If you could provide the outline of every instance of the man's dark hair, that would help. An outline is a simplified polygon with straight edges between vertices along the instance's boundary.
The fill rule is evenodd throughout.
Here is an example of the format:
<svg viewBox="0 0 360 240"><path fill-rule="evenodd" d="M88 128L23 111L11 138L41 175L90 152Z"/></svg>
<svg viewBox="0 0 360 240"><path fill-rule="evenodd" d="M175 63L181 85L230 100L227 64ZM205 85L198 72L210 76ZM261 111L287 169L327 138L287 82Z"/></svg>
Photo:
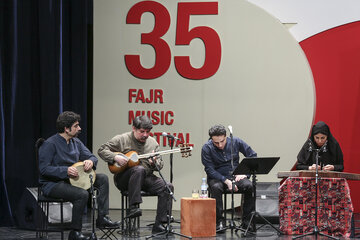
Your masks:
<svg viewBox="0 0 360 240"><path fill-rule="evenodd" d="M209 135L210 139L214 136L224 136L222 135L226 136L226 130L224 126L219 124L212 126L209 130Z"/></svg>
<svg viewBox="0 0 360 240"><path fill-rule="evenodd" d="M67 128L71 128L72 125L76 122L81 120L80 115L70 111L65 111L59 115L56 122L56 128L59 134L65 132L65 127Z"/></svg>
<svg viewBox="0 0 360 240"><path fill-rule="evenodd" d="M151 119L145 115L144 115L136 117L133 121L133 126L137 129L144 129L149 130L153 128L153 125Z"/></svg>

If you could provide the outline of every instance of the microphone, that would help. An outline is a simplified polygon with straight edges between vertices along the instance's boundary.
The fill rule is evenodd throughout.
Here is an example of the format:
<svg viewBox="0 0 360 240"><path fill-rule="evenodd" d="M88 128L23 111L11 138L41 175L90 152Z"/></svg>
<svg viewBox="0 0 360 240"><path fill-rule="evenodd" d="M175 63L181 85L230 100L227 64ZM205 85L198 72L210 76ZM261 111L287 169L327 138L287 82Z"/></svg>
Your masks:
<svg viewBox="0 0 360 240"><path fill-rule="evenodd" d="M233 134L232 127L233 126L229 125L228 128L231 135Z"/></svg>
<svg viewBox="0 0 360 240"><path fill-rule="evenodd" d="M173 139L180 140L180 139L170 134L168 134L165 132L163 132L162 135L163 136L167 137L171 139Z"/></svg>

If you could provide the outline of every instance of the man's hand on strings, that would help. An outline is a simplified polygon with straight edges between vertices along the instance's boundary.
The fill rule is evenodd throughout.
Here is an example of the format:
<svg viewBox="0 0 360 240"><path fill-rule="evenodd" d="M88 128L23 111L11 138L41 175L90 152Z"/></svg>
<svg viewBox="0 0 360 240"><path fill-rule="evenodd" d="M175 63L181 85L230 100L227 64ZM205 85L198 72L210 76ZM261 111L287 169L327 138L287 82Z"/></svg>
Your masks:
<svg viewBox="0 0 360 240"><path fill-rule="evenodd" d="M156 163L158 162L156 161L160 158L158 157L160 156L156 155L148 159L150 164L153 165ZM152 152L153 153L155 153L154 149Z"/></svg>
<svg viewBox="0 0 360 240"><path fill-rule="evenodd" d="M121 166L123 166L127 164L128 160L128 159L121 155L117 155L114 157L114 161L116 162Z"/></svg>

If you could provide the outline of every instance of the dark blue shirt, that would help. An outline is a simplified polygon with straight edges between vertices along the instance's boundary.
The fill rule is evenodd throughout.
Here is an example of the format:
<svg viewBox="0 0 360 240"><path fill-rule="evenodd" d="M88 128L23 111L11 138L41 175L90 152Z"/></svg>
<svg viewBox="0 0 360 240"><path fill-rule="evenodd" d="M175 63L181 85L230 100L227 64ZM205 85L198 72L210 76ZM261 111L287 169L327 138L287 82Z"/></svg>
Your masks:
<svg viewBox="0 0 360 240"><path fill-rule="evenodd" d="M244 141L237 137L233 137L233 150L234 168L232 168L231 159L231 138L227 136L226 144L223 150L221 150L214 145L211 139L203 145L201 155L202 163L205 168L205 172L207 173L208 179L215 179L220 180L223 182L231 177L231 174L236 168L239 164L239 155L240 151L245 157L256 157L257 155L255 151L248 145Z"/></svg>
<svg viewBox="0 0 360 240"><path fill-rule="evenodd" d="M77 138L73 138L69 140L68 144L65 139L60 134L55 134L46 140L42 145L39 150L39 156L40 184L42 185L42 189L45 195L48 195L57 182L67 180L69 179L67 172L68 167L79 161L89 160L88 159L93 161L93 168L95 169L98 160L81 141Z"/></svg>

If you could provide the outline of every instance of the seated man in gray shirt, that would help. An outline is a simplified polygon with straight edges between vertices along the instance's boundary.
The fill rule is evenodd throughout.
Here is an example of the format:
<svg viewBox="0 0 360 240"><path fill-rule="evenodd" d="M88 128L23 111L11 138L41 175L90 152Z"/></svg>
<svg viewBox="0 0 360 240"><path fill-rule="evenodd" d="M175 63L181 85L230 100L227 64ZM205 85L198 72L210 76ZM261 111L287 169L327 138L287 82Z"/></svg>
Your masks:
<svg viewBox="0 0 360 240"><path fill-rule="evenodd" d="M150 136L150 132L153 127L151 119L146 116L138 116L133 121L132 131L117 135L101 146L98 151L99 156L110 165L114 166L119 165L119 171L115 171L114 180L115 186L121 191L128 191L129 195L129 203L130 207L127 213L128 219L142 215L142 210L137 206L142 203L141 190L149 192L158 196L157 212L155 222L152 229L152 233L157 233L164 232L167 228L162 224L167 222L167 212L171 213L172 202L166 190L166 186L162 179L152 173L157 170L156 165L160 170L163 166L163 161L161 157L147 158L139 159L138 165L128 168L129 158L125 155L134 151L138 154L147 154L159 151L159 145L154 138ZM166 183L173 192L174 187L171 183Z"/></svg>

